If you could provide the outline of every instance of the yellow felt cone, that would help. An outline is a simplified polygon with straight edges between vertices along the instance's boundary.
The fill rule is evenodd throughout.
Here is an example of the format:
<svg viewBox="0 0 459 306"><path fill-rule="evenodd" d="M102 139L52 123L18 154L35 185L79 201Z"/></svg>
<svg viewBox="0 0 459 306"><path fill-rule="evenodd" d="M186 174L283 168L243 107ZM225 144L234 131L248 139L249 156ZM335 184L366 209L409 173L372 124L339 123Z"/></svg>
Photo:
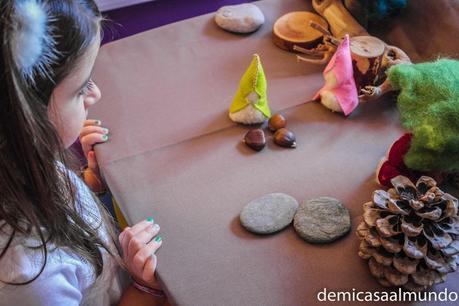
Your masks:
<svg viewBox="0 0 459 306"><path fill-rule="evenodd" d="M271 116L271 112L267 100L267 84L260 58L258 54L254 54L252 62L242 77L240 81L239 87L233 100L229 110L229 115L232 120L239 123L248 124L254 124L261 123Z"/></svg>

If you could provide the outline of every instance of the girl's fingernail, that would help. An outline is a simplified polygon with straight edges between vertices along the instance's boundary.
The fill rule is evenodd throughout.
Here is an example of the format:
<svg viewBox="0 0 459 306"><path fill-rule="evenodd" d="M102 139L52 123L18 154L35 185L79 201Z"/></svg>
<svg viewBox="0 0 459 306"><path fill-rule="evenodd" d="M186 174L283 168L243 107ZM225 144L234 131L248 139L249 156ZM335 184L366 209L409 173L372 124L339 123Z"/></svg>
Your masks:
<svg viewBox="0 0 459 306"><path fill-rule="evenodd" d="M158 230L159 229L159 225L158 224L154 224L153 227L154 230Z"/></svg>
<svg viewBox="0 0 459 306"><path fill-rule="evenodd" d="M145 220L148 222L154 222L154 219L151 217L149 217Z"/></svg>
<svg viewBox="0 0 459 306"><path fill-rule="evenodd" d="M109 129L105 128L104 128L103 132L106 134L110 133L109 132Z"/></svg>
<svg viewBox="0 0 459 306"><path fill-rule="evenodd" d="M107 139L108 141L108 135L103 135L102 138L102 140L106 141Z"/></svg>
<svg viewBox="0 0 459 306"><path fill-rule="evenodd" d="M101 125L101 121L99 120L95 120L95 124L97 125Z"/></svg>
<svg viewBox="0 0 459 306"><path fill-rule="evenodd" d="M155 242L159 243L162 239L160 236L156 236L155 240L154 238Z"/></svg>

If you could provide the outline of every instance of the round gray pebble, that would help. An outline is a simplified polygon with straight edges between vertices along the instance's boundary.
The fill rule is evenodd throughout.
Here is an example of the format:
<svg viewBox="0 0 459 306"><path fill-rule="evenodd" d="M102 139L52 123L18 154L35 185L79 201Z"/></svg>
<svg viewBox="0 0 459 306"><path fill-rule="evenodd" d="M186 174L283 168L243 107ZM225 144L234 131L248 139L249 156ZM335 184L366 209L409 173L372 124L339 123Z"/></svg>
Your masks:
<svg viewBox="0 0 459 306"><path fill-rule="evenodd" d="M298 202L292 197L288 195L280 193L273 193L265 195L250 202L244 207L240 215L241 224L248 230L254 233L261 234L268 234L276 232L288 226L292 221L298 206Z"/></svg>
<svg viewBox="0 0 459 306"><path fill-rule="evenodd" d="M231 32L242 33L248 33L253 32L259 28L264 22L265 18L261 10L254 4L245 4L225 6L221 7L216 13L215 17L215 21L217 25L226 30Z"/></svg>
<svg viewBox="0 0 459 306"><path fill-rule="evenodd" d="M325 243L333 241L348 233L351 228L351 224L349 212L339 200L329 197L320 197L302 203L296 213L294 219L294 227L297 233L305 240L312 243Z"/></svg>

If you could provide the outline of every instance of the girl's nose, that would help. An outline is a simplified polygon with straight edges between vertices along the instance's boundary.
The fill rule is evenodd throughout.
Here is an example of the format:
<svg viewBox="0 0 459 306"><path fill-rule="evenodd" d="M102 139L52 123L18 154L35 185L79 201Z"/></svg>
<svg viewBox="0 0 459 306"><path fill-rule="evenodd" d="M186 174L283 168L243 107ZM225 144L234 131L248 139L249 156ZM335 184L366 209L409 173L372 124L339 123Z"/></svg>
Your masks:
<svg viewBox="0 0 459 306"><path fill-rule="evenodd" d="M96 103L100 100L101 96L101 92L99 88L96 84L96 83L92 81L92 85L90 90L85 98L84 104L85 102L85 107L88 108Z"/></svg>

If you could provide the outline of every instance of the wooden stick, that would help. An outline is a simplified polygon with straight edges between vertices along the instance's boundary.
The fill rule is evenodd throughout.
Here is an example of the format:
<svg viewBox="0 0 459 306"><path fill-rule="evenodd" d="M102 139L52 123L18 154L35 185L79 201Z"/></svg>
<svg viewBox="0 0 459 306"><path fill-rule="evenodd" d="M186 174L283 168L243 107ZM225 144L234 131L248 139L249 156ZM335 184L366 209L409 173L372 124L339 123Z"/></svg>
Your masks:
<svg viewBox="0 0 459 306"><path fill-rule="evenodd" d="M309 26L320 32L325 36L332 36L330 32L326 29L314 21L312 20L310 21L309 22Z"/></svg>
<svg viewBox="0 0 459 306"><path fill-rule="evenodd" d="M358 98L359 98L359 102L367 102L376 100L386 93L394 90L389 80L387 79L379 86L365 86L367 87L361 89L361 93Z"/></svg>
<svg viewBox="0 0 459 306"><path fill-rule="evenodd" d="M326 51L320 51L316 49L306 49L297 45L294 45L293 48L294 51L300 52L304 54L310 55L314 55L318 53L323 53Z"/></svg>
<svg viewBox="0 0 459 306"><path fill-rule="evenodd" d="M329 60L331 55L329 54L331 53L324 53L324 55L322 58L318 58L310 57L310 58L302 56L297 55L297 60L309 63L318 64L324 64L328 63Z"/></svg>

